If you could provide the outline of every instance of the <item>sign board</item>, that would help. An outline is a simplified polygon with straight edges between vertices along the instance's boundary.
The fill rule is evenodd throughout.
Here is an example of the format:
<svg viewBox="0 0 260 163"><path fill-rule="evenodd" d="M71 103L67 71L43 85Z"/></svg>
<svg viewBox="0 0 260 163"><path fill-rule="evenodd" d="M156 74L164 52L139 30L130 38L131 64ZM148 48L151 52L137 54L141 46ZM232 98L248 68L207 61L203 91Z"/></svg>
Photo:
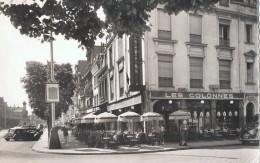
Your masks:
<svg viewBox="0 0 260 163"><path fill-rule="evenodd" d="M46 96L46 102L50 102L48 103L55 102L59 102L59 84L55 83L47 83L46 86L46 92L45 90Z"/></svg>
<svg viewBox="0 0 260 163"><path fill-rule="evenodd" d="M138 104L141 104L142 103L141 96L142 95L139 95L134 97L128 98L117 103L111 104L107 106L107 109L108 111L115 110L122 108L128 107L131 106Z"/></svg>
<svg viewBox="0 0 260 163"><path fill-rule="evenodd" d="M157 91L154 91L150 92L150 98L153 99L223 99L221 100L228 99L244 99L244 94L242 93L216 93L198 92L165 92Z"/></svg>

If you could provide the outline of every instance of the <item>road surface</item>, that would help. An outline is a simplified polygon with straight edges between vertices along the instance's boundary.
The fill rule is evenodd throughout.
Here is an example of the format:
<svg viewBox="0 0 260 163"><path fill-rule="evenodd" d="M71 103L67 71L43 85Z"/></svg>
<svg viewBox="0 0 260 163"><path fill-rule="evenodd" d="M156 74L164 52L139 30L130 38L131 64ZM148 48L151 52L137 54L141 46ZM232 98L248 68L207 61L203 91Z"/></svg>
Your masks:
<svg viewBox="0 0 260 163"><path fill-rule="evenodd" d="M178 162L183 163L244 163L254 163L259 162L259 152L258 147L254 146L241 146L243 145L236 146L214 147L216 148L200 149L184 150L154 153L138 154L111 155L67 155L47 154L37 153L31 150L31 148L37 141L13 141L11 140L7 142L3 138L3 134L8 131L1 130L0 133L0 163L38 163L45 162L49 163L53 162L58 163L78 163L82 162L87 163L144 163L174 163Z"/></svg>

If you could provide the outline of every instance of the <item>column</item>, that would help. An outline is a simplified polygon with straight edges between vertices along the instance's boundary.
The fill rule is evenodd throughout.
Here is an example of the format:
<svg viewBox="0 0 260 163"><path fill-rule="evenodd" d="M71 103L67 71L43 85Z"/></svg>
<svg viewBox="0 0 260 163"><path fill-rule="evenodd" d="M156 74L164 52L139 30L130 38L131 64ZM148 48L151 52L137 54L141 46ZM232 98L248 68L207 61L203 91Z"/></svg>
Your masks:
<svg viewBox="0 0 260 163"><path fill-rule="evenodd" d="M246 122L246 116L244 110L243 102L241 99L239 102L239 126L240 128L245 126Z"/></svg>
<svg viewBox="0 0 260 163"><path fill-rule="evenodd" d="M187 111L186 100L180 100L180 110Z"/></svg>
<svg viewBox="0 0 260 163"><path fill-rule="evenodd" d="M212 128L216 128L217 124L217 120L216 115L217 117L216 112L216 102L218 101L212 100L211 103L211 107L210 105L211 109L211 118Z"/></svg>

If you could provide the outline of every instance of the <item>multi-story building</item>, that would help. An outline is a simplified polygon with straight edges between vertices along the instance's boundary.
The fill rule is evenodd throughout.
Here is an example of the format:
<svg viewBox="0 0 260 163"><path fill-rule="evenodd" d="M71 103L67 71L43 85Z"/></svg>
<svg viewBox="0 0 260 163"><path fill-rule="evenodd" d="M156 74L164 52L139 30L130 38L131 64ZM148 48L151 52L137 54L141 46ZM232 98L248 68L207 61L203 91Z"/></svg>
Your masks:
<svg viewBox="0 0 260 163"><path fill-rule="evenodd" d="M199 12L181 12L177 15L169 15L163 12L163 6L159 5L155 10L151 11L151 16L149 21L152 25L150 30L141 38L125 35L121 38L114 36L109 37L104 50L92 56L93 62L91 62L91 70L93 87L93 106L98 108L102 111L110 111L117 115L128 110L132 110L141 114L152 111L160 113L164 115L165 128L168 135L174 131L174 126L178 126L179 121L169 121L169 114L177 110L182 110L190 113L191 117L190 122L199 129L204 128L210 128L225 127L238 128L244 126L245 122L253 121L259 112L258 99L258 90L257 79L259 62L257 52L257 10L255 1L237 0L221 0L212 11L205 13Z"/></svg>
<svg viewBox="0 0 260 163"><path fill-rule="evenodd" d="M257 99L257 92L258 88L257 83L258 68L257 41L257 16L256 5L245 3L242 1L221 1L213 11L208 13L204 13L182 12L177 15L169 15L164 13L161 6L151 12L151 16L150 23L153 24L150 31L144 35L145 66L146 90L149 96L146 96L147 105L143 110L158 112L167 116L171 112L179 109L189 111L200 127L214 127L226 125L237 127L242 127L246 122L254 120L254 116L259 113ZM168 132L171 128L171 124L166 123L166 128Z"/></svg>
<svg viewBox="0 0 260 163"><path fill-rule="evenodd" d="M86 110L85 102L86 98L85 92L85 84L86 78L84 78L86 71L86 66L90 63L86 60L79 60L77 65L75 67L75 76L74 76L76 88L75 88L73 100L74 102L74 112L77 112L80 116L80 112L85 112Z"/></svg>

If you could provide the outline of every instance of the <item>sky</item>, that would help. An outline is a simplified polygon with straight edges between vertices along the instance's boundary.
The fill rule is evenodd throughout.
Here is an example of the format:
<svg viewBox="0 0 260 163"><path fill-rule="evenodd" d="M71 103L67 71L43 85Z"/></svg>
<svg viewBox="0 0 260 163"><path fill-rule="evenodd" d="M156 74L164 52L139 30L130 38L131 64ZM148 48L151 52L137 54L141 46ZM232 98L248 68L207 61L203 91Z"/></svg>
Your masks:
<svg viewBox="0 0 260 163"><path fill-rule="evenodd" d="M0 15L0 97L4 97L4 101L7 102L8 106L21 106L24 101L27 103L27 109L30 114L32 110L28 104L28 98L22 83L19 80L26 75L25 65L26 67L26 61L37 61L41 62L45 64L50 60L50 43L41 43L39 39L31 38L25 35L21 35L19 31L13 27L10 21L6 16ZM66 40L61 36L56 36L55 39L56 39L53 43L54 57L54 61L59 64L62 63L71 63L74 70L74 65L80 60L86 60L86 50L79 49L77 41L71 40ZM101 40L97 40L97 45L99 45Z"/></svg>

